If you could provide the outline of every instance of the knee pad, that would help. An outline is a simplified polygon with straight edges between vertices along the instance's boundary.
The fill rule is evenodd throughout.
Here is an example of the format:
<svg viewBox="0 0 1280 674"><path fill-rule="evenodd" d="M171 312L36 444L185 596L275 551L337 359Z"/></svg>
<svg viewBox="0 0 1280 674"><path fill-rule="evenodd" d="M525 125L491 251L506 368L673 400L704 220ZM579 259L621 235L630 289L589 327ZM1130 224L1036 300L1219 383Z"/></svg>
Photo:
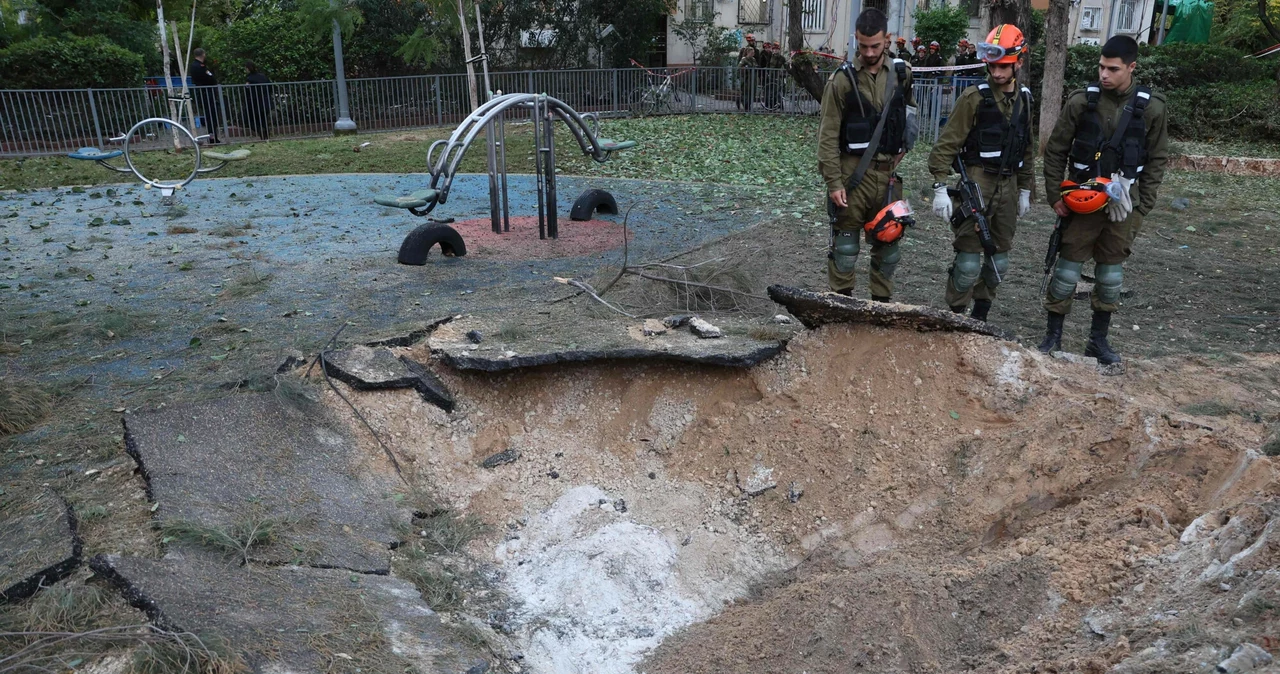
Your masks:
<svg viewBox="0 0 1280 674"><path fill-rule="evenodd" d="M972 289L982 272L982 253L957 252L950 269L951 284L954 290L961 293L965 293Z"/></svg>
<svg viewBox="0 0 1280 674"><path fill-rule="evenodd" d="M1095 268L1095 277L1098 299L1105 304L1114 304L1119 301L1123 280L1123 266L1119 264L1097 264Z"/></svg>
<svg viewBox="0 0 1280 674"><path fill-rule="evenodd" d="M857 232L847 231L835 231L832 237L831 258L837 271L844 273L849 273L855 270L856 260L860 250L860 240Z"/></svg>
<svg viewBox="0 0 1280 674"><path fill-rule="evenodd" d="M892 278L897 265L901 258L901 251L899 245L895 244L883 247L880 252L880 256L872 258L872 266L886 278Z"/></svg>
<svg viewBox="0 0 1280 674"><path fill-rule="evenodd" d="M1069 299L1074 295L1076 286L1080 278L1083 263L1070 261L1060 258L1056 264L1048 292L1052 298L1059 301Z"/></svg>
<svg viewBox="0 0 1280 674"><path fill-rule="evenodd" d="M1008 253L998 253L991 258L991 264L982 266L981 276L987 288L994 288L998 286L1000 282L997 278L997 274L992 271L992 265L996 273L997 271L1000 279L1006 275L1009 266Z"/></svg>

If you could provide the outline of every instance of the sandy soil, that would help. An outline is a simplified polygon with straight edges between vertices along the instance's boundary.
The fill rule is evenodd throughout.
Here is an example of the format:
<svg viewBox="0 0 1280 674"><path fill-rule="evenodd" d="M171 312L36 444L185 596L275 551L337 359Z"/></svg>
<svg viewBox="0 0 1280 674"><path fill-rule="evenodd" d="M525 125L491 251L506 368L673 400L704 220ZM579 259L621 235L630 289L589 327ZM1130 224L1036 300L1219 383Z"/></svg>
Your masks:
<svg viewBox="0 0 1280 674"><path fill-rule="evenodd" d="M460 401L449 416L407 393L361 393L353 400L421 481L498 528L470 550L495 568L494 583L511 605L511 631L526 658L507 666L540 672L1107 671L1209 671L1242 640L1274 647L1280 584L1275 575L1276 470L1258 450L1280 403L1280 358L1258 355L1234 365L1139 361L1122 377L1103 377L1090 367L1048 359L1019 347L973 336L906 333L860 327L832 327L801 334L778 359L745 371L670 365L581 365L493 375L440 372ZM1231 411L1196 417L1177 409L1208 394L1231 402ZM521 455L513 464L483 469L482 459L511 448ZM428 360L424 344L404 352Z"/></svg>

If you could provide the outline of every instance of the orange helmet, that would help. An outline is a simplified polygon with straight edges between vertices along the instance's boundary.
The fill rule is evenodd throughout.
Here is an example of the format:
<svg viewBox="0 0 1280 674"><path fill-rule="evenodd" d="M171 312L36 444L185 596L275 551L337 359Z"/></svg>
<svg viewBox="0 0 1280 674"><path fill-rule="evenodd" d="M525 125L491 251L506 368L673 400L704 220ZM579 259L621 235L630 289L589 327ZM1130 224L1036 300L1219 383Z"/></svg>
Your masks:
<svg viewBox="0 0 1280 674"><path fill-rule="evenodd" d="M1009 64L1016 63L1026 46L1025 38L1021 30L1012 24L999 24L989 34L985 42L979 44L977 54L980 60L989 64Z"/></svg>
<svg viewBox="0 0 1280 674"><path fill-rule="evenodd" d="M864 227L868 239L888 244L894 243L902 237L906 226L914 226L913 210L908 202L904 200L899 200L891 203L880 210Z"/></svg>
<svg viewBox="0 0 1280 674"><path fill-rule="evenodd" d="M922 42L922 38L918 37L914 37L912 41L913 46L919 46Z"/></svg>
<svg viewBox="0 0 1280 674"><path fill-rule="evenodd" d="M1098 177L1082 183L1066 180L1060 184L1061 196L1067 208L1074 213L1081 214L1087 214L1096 212L1103 208L1109 201L1107 190L1110 180L1104 177Z"/></svg>
<svg viewBox="0 0 1280 674"><path fill-rule="evenodd" d="M896 43L899 45L905 45L906 41L905 37L900 36L896 38Z"/></svg>

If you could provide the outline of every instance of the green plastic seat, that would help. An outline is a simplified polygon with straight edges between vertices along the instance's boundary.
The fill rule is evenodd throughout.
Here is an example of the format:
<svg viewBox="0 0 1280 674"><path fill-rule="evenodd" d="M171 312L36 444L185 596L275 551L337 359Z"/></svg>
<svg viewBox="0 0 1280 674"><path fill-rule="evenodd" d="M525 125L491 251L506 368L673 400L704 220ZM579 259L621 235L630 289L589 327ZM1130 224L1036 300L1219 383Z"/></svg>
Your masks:
<svg viewBox="0 0 1280 674"><path fill-rule="evenodd" d="M636 146L637 142L632 140L622 141L616 141L605 138L598 138L599 149L603 151L607 151L611 152L631 148Z"/></svg>
<svg viewBox="0 0 1280 674"><path fill-rule="evenodd" d="M435 189L427 189L413 192L408 195L397 196L393 195L379 195L374 197L375 203L387 207L407 209L424 207L435 200L438 193Z"/></svg>
<svg viewBox="0 0 1280 674"><path fill-rule="evenodd" d="M252 152L249 149L241 148L228 152L223 152L208 150L203 150L201 153L202 157L212 159L216 161L229 162L240 161L248 158Z"/></svg>
<svg viewBox="0 0 1280 674"><path fill-rule="evenodd" d="M104 151L94 147L82 147L76 151L68 154L67 156L72 159L98 161L112 159L124 155L123 151L119 150Z"/></svg>

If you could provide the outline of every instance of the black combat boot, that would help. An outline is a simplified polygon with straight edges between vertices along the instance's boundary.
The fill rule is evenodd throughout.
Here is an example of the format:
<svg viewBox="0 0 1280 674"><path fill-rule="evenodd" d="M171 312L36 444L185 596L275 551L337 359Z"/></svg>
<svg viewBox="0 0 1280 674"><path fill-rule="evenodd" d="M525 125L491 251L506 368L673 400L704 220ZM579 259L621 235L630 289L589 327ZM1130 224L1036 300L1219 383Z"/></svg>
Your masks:
<svg viewBox="0 0 1280 674"><path fill-rule="evenodd" d="M986 322L988 314L992 305L992 300L975 299L970 317L976 320Z"/></svg>
<svg viewBox="0 0 1280 674"><path fill-rule="evenodd" d="M1084 352L1086 356L1096 358L1101 365L1111 365L1121 362L1121 356L1113 351L1107 340L1112 312L1094 310L1092 318L1089 340Z"/></svg>
<svg viewBox="0 0 1280 674"><path fill-rule="evenodd" d="M1048 313L1046 335L1038 348L1040 352L1047 354L1061 349L1061 340L1065 314L1061 314L1050 312Z"/></svg>
<svg viewBox="0 0 1280 674"><path fill-rule="evenodd" d="M950 310L954 313L959 314L964 314L967 308L967 305L954 305L950 306Z"/></svg>
<svg viewBox="0 0 1280 674"><path fill-rule="evenodd" d="M874 301L888 303L892 301L890 296L879 296L873 294L870 298Z"/></svg>

